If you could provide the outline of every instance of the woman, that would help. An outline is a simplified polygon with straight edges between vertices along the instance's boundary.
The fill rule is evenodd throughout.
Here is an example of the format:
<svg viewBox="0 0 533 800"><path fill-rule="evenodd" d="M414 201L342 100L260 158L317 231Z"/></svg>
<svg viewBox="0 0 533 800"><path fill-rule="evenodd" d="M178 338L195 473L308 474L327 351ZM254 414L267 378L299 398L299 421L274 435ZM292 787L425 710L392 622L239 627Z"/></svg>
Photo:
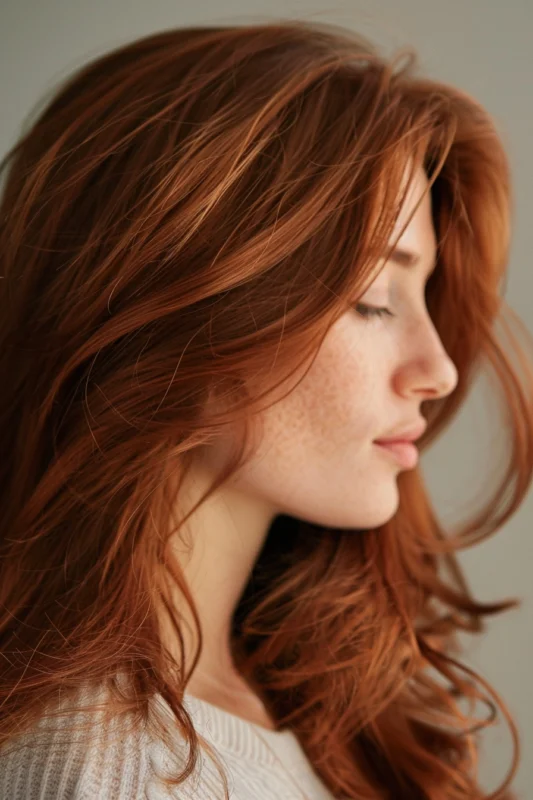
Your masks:
<svg viewBox="0 0 533 800"><path fill-rule="evenodd" d="M457 630L483 631L483 617L520 605L518 600L483 605L472 597L453 552L498 530L519 506L530 486L533 448L532 360L513 338L507 354L493 327L509 311L500 295L510 246L510 183L507 157L491 119L475 100L452 87L414 75L413 57L400 67L362 37L336 27L285 20L274 24L170 30L148 36L95 59L62 86L3 161L8 170L1 209L2 294L0 319L2 572L0 782L5 795L74 798L275 798L508 799L519 752L516 726L496 692L458 660ZM444 531L426 493L414 441L423 449L451 424L484 360L495 370L510 412L511 467L483 513L456 531ZM492 721L477 699L504 713L515 741L515 760L500 790L487 796L476 781L477 732ZM522 381L511 361L522 358Z"/></svg>

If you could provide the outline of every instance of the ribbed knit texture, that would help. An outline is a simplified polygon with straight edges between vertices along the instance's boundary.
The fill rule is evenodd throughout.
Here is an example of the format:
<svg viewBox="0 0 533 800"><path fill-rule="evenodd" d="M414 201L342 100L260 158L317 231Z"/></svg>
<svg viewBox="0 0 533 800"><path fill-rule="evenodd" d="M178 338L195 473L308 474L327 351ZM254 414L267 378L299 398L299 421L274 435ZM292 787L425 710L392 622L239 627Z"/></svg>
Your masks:
<svg viewBox="0 0 533 800"><path fill-rule="evenodd" d="M51 723L56 730L39 735L42 721L16 741L36 745L38 738L42 747L13 750L11 741L0 750L0 800L184 800L221 800L224 796L221 779L210 757L202 749L196 771L180 786L165 789L158 776L185 765L188 749L178 730L170 750L160 741L151 740L147 734L130 727L122 728L115 720L104 728L95 711L90 715L78 712L70 724L93 719L90 732L65 733L61 730L69 724L69 718L56 718ZM306 796L311 800L335 800L312 769L296 736L289 730L273 731L257 725L196 697L186 694L184 702L197 732L213 745L227 775L231 800L301 800ZM170 707L159 694L153 702L157 713L171 714ZM83 702L99 702L101 698L85 694ZM277 758L281 761L302 792L295 787ZM259 737L258 732L275 752L275 757Z"/></svg>

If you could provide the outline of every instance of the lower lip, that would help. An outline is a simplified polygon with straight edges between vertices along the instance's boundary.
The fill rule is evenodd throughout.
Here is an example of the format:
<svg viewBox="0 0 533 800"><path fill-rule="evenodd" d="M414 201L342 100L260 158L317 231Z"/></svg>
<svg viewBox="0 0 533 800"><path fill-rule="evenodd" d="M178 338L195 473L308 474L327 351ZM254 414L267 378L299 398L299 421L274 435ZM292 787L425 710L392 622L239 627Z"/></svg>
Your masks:
<svg viewBox="0 0 533 800"><path fill-rule="evenodd" d="M419 455L417 447L410 442L402 441L387 443L376 442L374 443L380 447L380 448L389 452L395 457L402 467L407 468L412 468L417 464Z"/></svg>

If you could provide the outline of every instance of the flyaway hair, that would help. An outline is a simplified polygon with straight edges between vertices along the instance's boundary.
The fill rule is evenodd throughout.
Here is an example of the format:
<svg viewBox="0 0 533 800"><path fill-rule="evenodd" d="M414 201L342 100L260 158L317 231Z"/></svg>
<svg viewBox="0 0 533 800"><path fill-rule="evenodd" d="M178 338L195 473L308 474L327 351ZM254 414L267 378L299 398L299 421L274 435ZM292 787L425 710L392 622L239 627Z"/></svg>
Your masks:
<svg viewBox="0 0 533 800"><path fill-rule="evenodd" d="M162 619L182 633L170 599L173 588L192 600L168 541L187 520L171 525L174 498L195 454L237 423L242 444L212 492L248 457L259 413L305 374L330 327L364 292L382 262L408 186L403 184L404 166L423 167L429 179L438 249L437 267L425 288L428 311L459 376L453 394L421 406L429 426L420 443L422 450L450 427L482 370L499 396L510 453L492 492L461 526L446 531L432 506L419 468L397 475L401 503L393 518L377 530L326 529L282 514L276 518L238 607L231 632L236 665L261 695L277 724L293 729L320 777L339 797L361 800L509 800L520 753L517 725L496 690L461 661L457 632L484 632L486 616L519 606L518 598L485 603L475 600L453 554L499 531L519 507L530 489L533 460L533 371L528 333L503 299L511 231L512 196L508 158L492 117L473 98L457 88L420 76L412 49L386 59L364 36L332 25L287 20L274 23L164 30L119 47L82 66L47 98L1 163L0 248L0 746L7 746L62 700L93 684L110 690L103 712L166 738L177 725L190 749L178 783L192 773L202 743L182 702L188 675L162 642ZM503 713L514 740L514 760L499 789L487 795L477 780L479 736ZM163 697L175 717L168 726L150 711L153 696Z"/></svg>

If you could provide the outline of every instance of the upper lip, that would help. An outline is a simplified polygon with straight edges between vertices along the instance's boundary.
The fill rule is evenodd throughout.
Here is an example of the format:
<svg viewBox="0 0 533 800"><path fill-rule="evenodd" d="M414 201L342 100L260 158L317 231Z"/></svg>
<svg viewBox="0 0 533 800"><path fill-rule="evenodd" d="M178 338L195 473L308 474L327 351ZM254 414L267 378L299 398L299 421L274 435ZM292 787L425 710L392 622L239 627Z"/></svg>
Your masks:
<svg viewBox="0 0 533 800"><path fill-rule="evenodd" d="M388 443L404 441L414 441L421 437L426 430L427 424L425 420L416 423L395 432L390 436L381 438L375 441L379 443Z"/></svg>

